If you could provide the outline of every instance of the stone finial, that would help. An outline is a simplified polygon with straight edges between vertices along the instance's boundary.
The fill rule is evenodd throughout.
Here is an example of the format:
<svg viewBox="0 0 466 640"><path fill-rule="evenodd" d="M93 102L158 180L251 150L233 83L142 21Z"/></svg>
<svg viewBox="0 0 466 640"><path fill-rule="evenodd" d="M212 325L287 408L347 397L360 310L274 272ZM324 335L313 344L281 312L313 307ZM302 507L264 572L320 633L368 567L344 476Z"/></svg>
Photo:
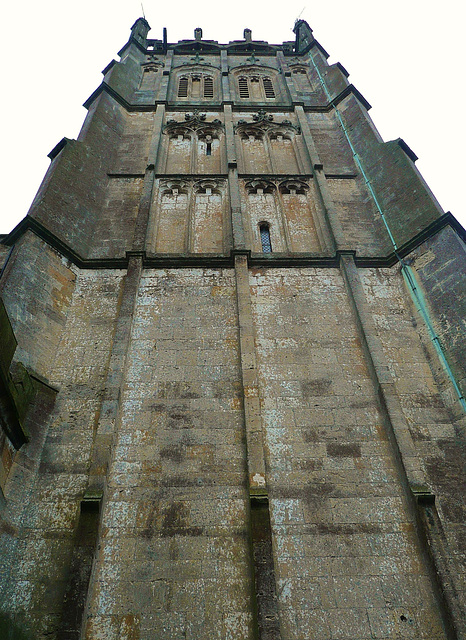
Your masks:
<svg viewBox="0 0 466 640"><path fill-rule="evenodd" d="M202 29L199 27L194 30L194 36L196 41L201 41L203 32L202 33Z"/></svg>
<svg viewBox="0 0 466 640"><path fill-rule="evenodd" d="M252 33L251 29L246 28L243 33L245 41L247 42L251 42L252 38Z"/></svg>

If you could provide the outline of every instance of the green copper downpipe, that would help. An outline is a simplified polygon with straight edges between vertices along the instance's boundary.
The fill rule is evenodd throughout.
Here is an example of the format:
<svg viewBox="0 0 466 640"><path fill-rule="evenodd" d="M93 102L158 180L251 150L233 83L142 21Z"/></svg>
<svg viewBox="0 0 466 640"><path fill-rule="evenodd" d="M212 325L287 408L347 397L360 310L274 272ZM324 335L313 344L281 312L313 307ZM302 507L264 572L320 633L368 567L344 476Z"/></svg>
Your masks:
<svg viewBox="0 0 466 640"><path fill-rule="evenodd" d="M378 211L381 217L394 249L394 252L401 266L402 274L414 303L426 326L431 340L442 364L454 388L463 409L466 413L466 401L460 389L453 372L449 365L439 338L434 328L422 291L418 285L414 271L405 262L398 252L398 247L371 183L367 176L360 158L355 149L352 143L348 132L337 106L333 104L335 112L351 150L354 159L361 173ZM310 52L309 53L309 58L312 63L314 68L317 73L322 87L330 104L332 104L332 99L328 90L324 79Z"/></svg>

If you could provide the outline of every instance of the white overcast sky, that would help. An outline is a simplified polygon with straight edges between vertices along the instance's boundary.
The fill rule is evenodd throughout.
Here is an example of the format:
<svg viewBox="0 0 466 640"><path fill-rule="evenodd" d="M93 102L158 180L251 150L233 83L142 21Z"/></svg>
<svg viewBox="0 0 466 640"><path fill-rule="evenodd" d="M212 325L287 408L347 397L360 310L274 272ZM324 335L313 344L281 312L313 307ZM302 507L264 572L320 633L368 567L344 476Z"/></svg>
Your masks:
<svg viewBox="0 0 466 640"><path fill-rule="evenodd" d="M237 0L227 3L178 0L168 3L144 0L145 15L152 28L149 37L162 38L162 27L167 27L169 43L193 37L194 27L203 27L203 38L225 42L241 38L245 27L252 29L254 39L262 39L274 44L293 39L292 26L299 15L310 24L316 38L330 55L329 63L341 62L350 73L350 79L373 107L370 113L384 140L402 137L418 156L417 166L445 211L449 210L466 226L463 161L466 145L464 99L465 10L462 0L392 0L388 2L373 0L288 0L284 2ZM44 0L40 1L24 0L16 4L6 3L0 11L3 47L1 116L0 120L2 145L0 233L7 233L25 216L49 163L47 154L62 137L76 138L85 115L82 104L101 82L101 72L128 39L131 25L142 13L140 0Z"/></svg>

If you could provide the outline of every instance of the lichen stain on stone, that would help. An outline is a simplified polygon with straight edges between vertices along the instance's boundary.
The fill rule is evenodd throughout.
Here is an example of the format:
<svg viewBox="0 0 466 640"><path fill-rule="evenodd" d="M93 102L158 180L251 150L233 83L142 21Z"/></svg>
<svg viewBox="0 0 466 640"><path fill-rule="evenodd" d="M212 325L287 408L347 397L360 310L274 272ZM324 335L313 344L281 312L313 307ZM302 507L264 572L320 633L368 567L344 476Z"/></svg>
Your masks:
<svg viewBox="0 0 466 640"><path fill-rule="evenodd" d="M330 389L332 385L332 381L328 379L324 378L320 379L304 381L301 383L303 399L307 399L311 397L320 396L330 395Z"/></svg>
<svg viewBox="0 0 466 640"><path fill-rule="evenodd" d="M139 616L130 614L128 614L122 617L119 630L118 640L139 640L140 636L140 625Z"/></svg>
<svg viewBox="0 0 466 640"><path fill-rule="evenodd" d="M176 535L197 536L201 536L204 530L200 527L192 527L189 523L189 509L185 502L173 502L162 509L161 516L160 534L164 537L172 537Z"/></svg>
<svg viewBox="0 0 466 640"><path fill-rule="evenodd" d="M56 286L52 288L51 297L55 311L62 313L69 305L74 291L76 280L76 276L73 272L68 270L67 276L65 275L50 264L48 270L50 276L56 284Z"/></svg>

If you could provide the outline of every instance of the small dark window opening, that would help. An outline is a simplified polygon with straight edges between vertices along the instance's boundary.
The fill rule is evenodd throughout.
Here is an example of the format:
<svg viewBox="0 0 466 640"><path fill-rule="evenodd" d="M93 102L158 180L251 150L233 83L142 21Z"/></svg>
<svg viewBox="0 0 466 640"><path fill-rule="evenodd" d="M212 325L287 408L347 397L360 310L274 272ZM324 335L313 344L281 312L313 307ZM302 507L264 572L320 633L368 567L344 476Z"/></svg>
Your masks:
<svg viewBox="0 0 466 640"><path fill-rule="evenodd" d="M212 144L211 142L207 142L206 145L206 154L207 156L211 156L212 150Z"/></svg>
<svg viewBox="0 0 466 640"><path fill-rule="evenodd" d="M271 253L272 251L270 232L269 225L266 223L260 223L259 227L261 240L262 248L263 253Z"/></svg>

